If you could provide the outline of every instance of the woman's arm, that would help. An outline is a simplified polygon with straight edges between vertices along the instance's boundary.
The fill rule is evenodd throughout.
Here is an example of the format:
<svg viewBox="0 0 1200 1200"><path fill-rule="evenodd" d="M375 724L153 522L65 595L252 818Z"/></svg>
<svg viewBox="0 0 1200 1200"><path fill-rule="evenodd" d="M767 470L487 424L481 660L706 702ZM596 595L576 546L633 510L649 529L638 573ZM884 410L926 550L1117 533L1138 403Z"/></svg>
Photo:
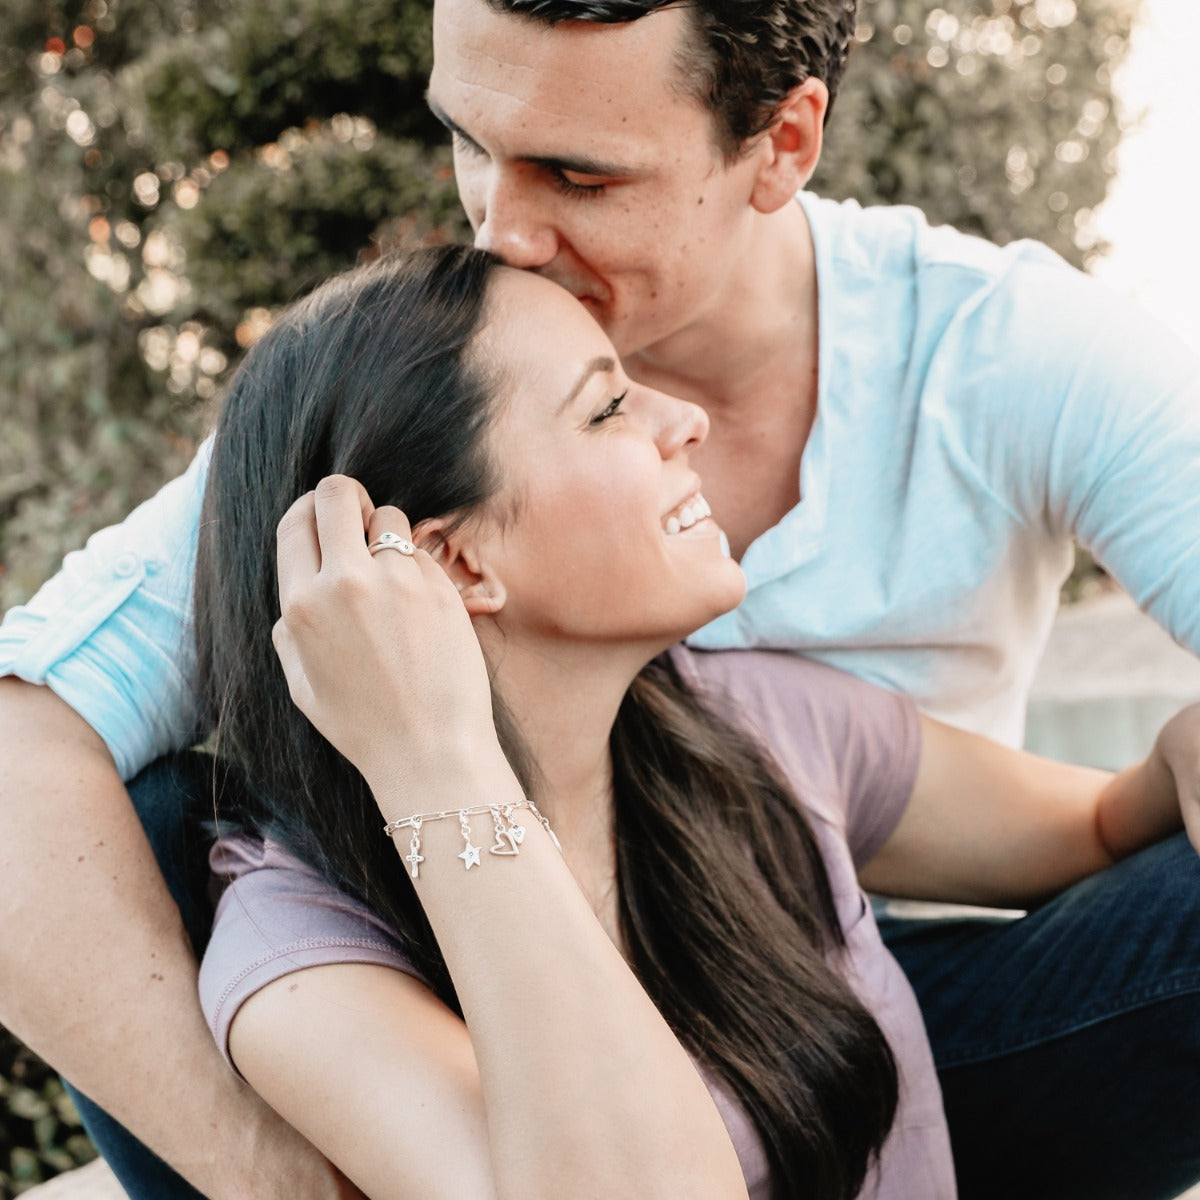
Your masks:
<svg viewBox="0 0 1200 1200"><path fill-rule="evenodd" d="M270 1102L290 1117L373 1196L464 1199L471 1197L745 1197L741 1167L715 1104L691 1061L608 937L545 831L524 809L525 834L518 858L485 856L479 869L463 870L458 820L428 822L420 832L423 861L413 882L439 941L464 1011L466 1029L409 979L378 979L358 994L349 968L318 968L268 987L236 1020L232 1047L239 1067ZM524 799L495 739L484 660L460 597L429 555L366 554L363 526L409 535L407 521L395 508L374 513L358 485L334 478L295 505L280 527L281 620L275 639L296 702L319 730L364 773L386 818ZM287 1030L311 1018L337 1045L296 1061ZM408 854L409 830L396 835L398 857ZM337 1103L309 1102L337 1086Z"/></svg>
<svg viewBox="0 0 1200 1200"><path fill-rule="evenodd" d="M398 970L370 964L347 963L305 968L271 982L242 1005L230 1028L229 1050L239 1070L264 1099L331 1160L344 1164L362 1191L373 1200L419 1197L491 1198L497 1194L491 1171L487 1120L471 1036L464 1024L421 983Z"/></svg>
<svg viewBox="0 0 1200 1200"><path fill-rule="evenodd" d="M1200 746L1200 705L1183 711L1165 727L1148 759L1117 775L1042 759L923 717L921 762L909 805L891 837L859 874L864 886L884 894L1000 906L1035 904L1087 876L1182 828L1181 804L1189 790L1194 793L1200 773L1192 747Z"/></svg>
<svg viewBox="0 0 1200 1200"><path fill-rule="evenodd" d="M372 965L340 964L296 971L269 984L243 1005L230 1028L230 1055L253 1088L354 1180L371 1200L473 1200L485 1197L744 1196L739 1166L733 1159L723 1180L701 1138L729 1140L723 1126L709 1123L710 1097L674 1041L607 939L585 936L599 924L587 913L568 920L554 891L516 912L494 911L475 886L525 873L534 832L530 826L518 860L486 862L468 875L452 856L458 847L423 846L422 878L436 868L446 873L447 890L486 910L436 923L435 904L423 896L439 933L458 922L465 928L446 952L467 1014L466 1025L417 981L397 970ZM474 983L463 980L459 962L475 946Z"/></svg>

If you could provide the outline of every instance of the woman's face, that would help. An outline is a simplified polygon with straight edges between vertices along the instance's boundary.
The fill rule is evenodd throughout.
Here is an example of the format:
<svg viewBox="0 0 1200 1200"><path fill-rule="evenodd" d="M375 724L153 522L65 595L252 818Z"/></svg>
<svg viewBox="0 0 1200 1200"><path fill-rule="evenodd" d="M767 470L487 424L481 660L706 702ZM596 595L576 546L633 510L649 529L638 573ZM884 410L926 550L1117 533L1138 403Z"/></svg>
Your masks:
<svg viewBox="0 0 1200 1200"><path fill-rule="evenodd" d="M474 345L486 363L500 367L503 395L488 442L503 483L480 529L481 553L506 591L503 621L507 632L581 641L644 643L655 652L739 604L746 587L740 567L726 555L722 533L709 513L688 453L705 438L709 421L701 408L632 382L623 371L612 344L583 306L559 286L527 272L500 268L490 284L486 322Z"/></svg>

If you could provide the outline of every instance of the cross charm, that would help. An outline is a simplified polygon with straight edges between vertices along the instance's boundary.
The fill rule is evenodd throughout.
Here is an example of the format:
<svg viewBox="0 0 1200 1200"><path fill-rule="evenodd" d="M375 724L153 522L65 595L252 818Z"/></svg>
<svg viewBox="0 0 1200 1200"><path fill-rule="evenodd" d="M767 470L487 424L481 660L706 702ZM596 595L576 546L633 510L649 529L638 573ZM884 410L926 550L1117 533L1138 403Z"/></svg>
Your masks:
<svg viewBox="0 0 1200 1200"><path fill-rule="evenodd" d="M410 845L410 850L409 854L405 856L405 861L409 863L411 867L411 875L413 879L419 878L419 863L424 861L424 856L419 853L420 846L418 832L415 826Z"/></svg>

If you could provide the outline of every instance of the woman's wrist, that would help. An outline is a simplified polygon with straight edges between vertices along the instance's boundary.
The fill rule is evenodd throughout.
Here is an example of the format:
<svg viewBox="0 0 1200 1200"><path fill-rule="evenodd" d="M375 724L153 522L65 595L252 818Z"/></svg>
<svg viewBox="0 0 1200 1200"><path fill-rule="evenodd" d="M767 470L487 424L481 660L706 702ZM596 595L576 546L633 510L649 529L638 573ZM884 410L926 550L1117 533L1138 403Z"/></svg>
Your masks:
<svg viewBox="0 0 1200 1200"><path fill-rule="evenodd" d="M485 742L476 746L440 747L436 756L423 756L417 760L398 761L374 772L367 780L385 823L401 821L423 813L456 813L460 810L485 805L511 805L525 800L523 791L508 761L493 736L490 744Z"/></svg>

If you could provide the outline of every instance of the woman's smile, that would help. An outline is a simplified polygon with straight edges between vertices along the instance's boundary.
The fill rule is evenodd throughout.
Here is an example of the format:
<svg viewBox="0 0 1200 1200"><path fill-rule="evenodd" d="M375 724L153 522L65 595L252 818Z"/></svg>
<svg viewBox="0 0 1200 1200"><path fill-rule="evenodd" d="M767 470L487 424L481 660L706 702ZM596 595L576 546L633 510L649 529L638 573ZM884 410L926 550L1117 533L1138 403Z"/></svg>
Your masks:
<svg viewBox="0 0 1200 1200"><path fill-rule="evenodd" d="M663 530L669 537L692 531L709 532L703 527L710 526L716 529L716 523L712 521L712 510L708 503L700 492L696 491L667 514L663 521Z"/></svg>

